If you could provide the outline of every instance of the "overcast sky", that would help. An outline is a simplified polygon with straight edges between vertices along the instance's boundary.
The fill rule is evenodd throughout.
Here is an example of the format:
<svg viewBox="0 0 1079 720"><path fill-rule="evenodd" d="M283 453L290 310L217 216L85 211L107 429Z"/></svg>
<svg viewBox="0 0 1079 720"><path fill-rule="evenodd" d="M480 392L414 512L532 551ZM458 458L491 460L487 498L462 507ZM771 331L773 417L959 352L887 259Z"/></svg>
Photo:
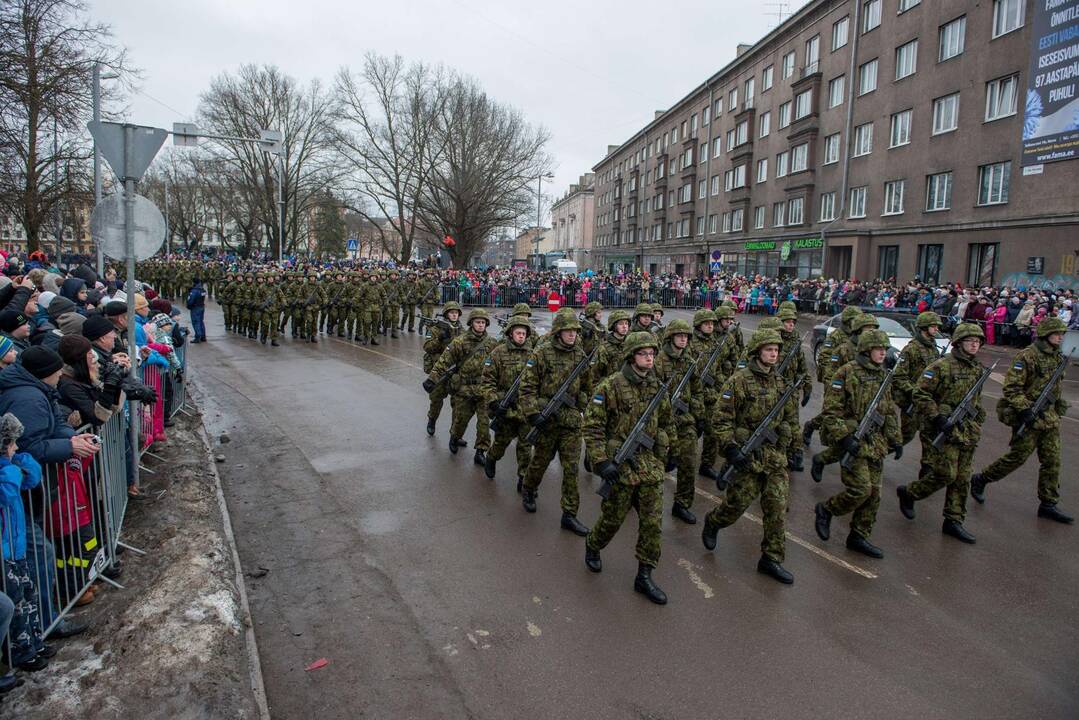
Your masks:
<svg viewBox="0 0 1079 720"><path fill-rule="evenodd" d="M303 81L316 78L328 83L340 66L359 66L366 51L443 64L476 78L493 98L521 109L530 121L549 128L557 166L553 189L544 184L544 194L561 194L603 157L608 144L619 144L652 118L654 110L666 108L734 57L737 42L755 42L776 25L775 9L767 3L727 0L656 4L625 0L521 2L514 0L400 0L376 3L320 0L186 0L177 3L136 0L90 0L93 18L112 25L118 42L129 49L134 64L144 70L142 93L131 98L132 122L169 128L176 120L190 120L211 78L250 62L276 65ZM805 0L790 0L790 10L801 6Z"/></svg>

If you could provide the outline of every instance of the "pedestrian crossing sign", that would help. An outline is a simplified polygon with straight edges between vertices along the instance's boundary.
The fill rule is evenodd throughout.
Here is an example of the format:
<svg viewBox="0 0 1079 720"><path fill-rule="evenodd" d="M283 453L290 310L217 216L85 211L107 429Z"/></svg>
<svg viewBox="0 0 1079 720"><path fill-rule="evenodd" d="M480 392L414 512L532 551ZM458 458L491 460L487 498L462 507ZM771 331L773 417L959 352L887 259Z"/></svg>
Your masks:
<svg viewBox="0 0 1079 720"><path fill-rule="evenodd" d="M358 240L354 238L347 241L347 250L350 252L354 252L358 251Z"/></svg>

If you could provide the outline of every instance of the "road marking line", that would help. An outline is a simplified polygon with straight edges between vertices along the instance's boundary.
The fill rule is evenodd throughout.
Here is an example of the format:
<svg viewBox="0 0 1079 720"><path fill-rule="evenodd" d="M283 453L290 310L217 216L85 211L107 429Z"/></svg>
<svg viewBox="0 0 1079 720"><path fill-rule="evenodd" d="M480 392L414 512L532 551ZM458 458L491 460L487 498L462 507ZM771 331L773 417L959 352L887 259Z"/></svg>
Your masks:
<svg viewBox="0 0 1079 720"><path fill-rule="evenodd" d="M412 368L422 371L422 367L412 364L397 357L380 352L361 345L356 345L351 342L347 342L334 337L328 339L340 344L359 350L365 351L400 363Z"/></svg>
<svg viewBox="0 0 1079 720"><path fill-rule="evenodd" d="M785 530L785 537L789 540L822 558L838 566L868 579L874 579L879 578L877 574L841 559L789 532ZM721 498L699 488L695 488L696 493L710 500L718 505L722 503ZM762 519L746 511L742 516L759 525L763 525Z"/></svg>
<svg viewBox="0 0 1079 720"><path fill-rule="evenodd" d="M696 587L702 591L705 599L711 599L714 595L714 591L709 585L705 583L699 574L695 571L694 566L689 560L683 558L677 561L677 565L685 569L691 581Z"/></svg>

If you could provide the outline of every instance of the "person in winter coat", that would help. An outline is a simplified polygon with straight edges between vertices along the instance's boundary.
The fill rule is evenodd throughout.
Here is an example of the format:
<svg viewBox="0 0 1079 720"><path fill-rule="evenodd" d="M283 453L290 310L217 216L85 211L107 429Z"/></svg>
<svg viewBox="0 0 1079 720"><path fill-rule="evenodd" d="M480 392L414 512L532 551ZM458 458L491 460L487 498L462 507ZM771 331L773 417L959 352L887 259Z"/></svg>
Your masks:
<svg viewBox="0 0 1079 720"><path fill-rule="evenodd" d="M204 321L206 290L204 289L200 278L196 276L193 282L193 286L187 296L186 303L191 315L191 321L195 336L191 343L200 343L206 341L205 326Z"/></svg>
<svg viewBox="0 0 1079 720"><path fill-rule="evenodd" d="M71 301L75 306L77 311L83 314L87 313L86 306L87 293L86 282L80 278L70 277L63 281L59 295Z"/></svg>
<svg viewBox="0 0 1079 720"><path fill-rule="evenodd" d="M106 371L101 366L89 340L80 335L69 335L61 339L59 353L65 364L58 385L60 400L67 407L78 412L80 417L79 424L87 423L99 427L109 420L114 413L121 410L124 397L121 387L123 378L121 367L112 364Z"/></svg>

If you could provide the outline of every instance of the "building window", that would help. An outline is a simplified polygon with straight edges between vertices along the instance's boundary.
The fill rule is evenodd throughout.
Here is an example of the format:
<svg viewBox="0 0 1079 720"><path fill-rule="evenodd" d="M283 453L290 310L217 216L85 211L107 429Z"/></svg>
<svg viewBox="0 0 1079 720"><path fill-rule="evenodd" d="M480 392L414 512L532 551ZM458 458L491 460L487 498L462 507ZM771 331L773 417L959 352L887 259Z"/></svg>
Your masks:
<svg viewBox="0 0 1079 720"><path fill-rule="evenodd" d="M757 174L756 183L763 183L767 181L768 177L768 158L762 158L757 161Z"/></svg>
<svg viewBox="0 0 1079 720"><path fill-rule="evenodd" d="M824 153L823 164L826 165L837 163L839 159L840 151L840 133L835 133L824 138Z"/></svg>
<svg viewBox="0 0 1079 720"><path fill-rule="evenodd" d="M881 19L881 0L865 0L863 4L863 33L867 33L880 25Z"/></svg>
<svg viewBox="0 0 1079 720"><path fill-rule="evenodd" d="M783 79L790 78L794 71L796 59L796 51L791 51L784 55L781 62L782 74Z"/></svg>
<svg viewBox="0 0 1079 720"><path fill-rule="evenodd" d="M715 100L714 105L713 114L717 119L722 114L723 106L723 100L721 96Z"/></svg>
<svg viewBox="0 0 1079 720"><path fill-rule="evenodd" d="M938 61L942 62L964 53L965 39L965 16L962 16L940 27L939 32L939 44Z"/></svg>
<svg viewBox="0 0 1079 720"><path fill-rule="evenodd" d="M671 144L677 144L678 140L678 128L676 125L671 131Z"/></svg>
<svg viewBox="0 0 1079 720"><path fill-rule="evenodd" d="M701 119L702 127L707 127L710 122L710 107L706 107L702 109L701 115Z"/></svg>
<svg viewBox="0 0 1079 720"><path fill-rule="evenodd" d="M703 236L705 227L705 219L702 215L701 217L696 218L696 234L699 236Z"/></svg>
<svg viewBox="0 0 1079 720"><path fill-rule="evenodd" d="M781 201L773 204L773 227L784 227L786 222L786 203Z"/></svg>
<svg viewBox="0 0 1079 720"><path fill-rule="evenodd" d="M791 101L787 101L779 106L779 129L787 128L790 124L791 112Z"/></svg>
<svg viewBox="0 0 1079 720"><path fill-rule="evenodd" d="M987 84L985 121L989 122L1016 114L1017 109L1018 75L1012 75L1007 77L994 80Z"/></svg>
<svg viewBox="0 0 1079 720"><path fill-rule="evenodd" d="M819 58L820 36L816 35L805 42L805 52L803 76L813 74L818 70L819 64Z"/></svg>
<svg viewBox="0 0 1079 720"><path fill-rule="evenodd" d="M872 152L873 140L873 123L866 123L855 128L854 137L854 145L853 156L858 157L870 154Z"/></svg>
<svg viewBox="0 0 1079 720"><path fill-rule="evenodd" d="M731 212L724 212L722 215L722 232L727 233L731 232L732 223L731 222Z"/></svg>
<svg viewBox="0 0 1079 720"><path fill-rule="evenodd" d="M705 199L707 196L707 181L703 179L698 181L698 199Z"/></svg>
<svg viewBox="0 0 1079 720"><path fill-rule="evenodd" d="M809 115L811 110L812 102L812 90L806 90L796 96L794 101L795 105L795 120L799 120Z"/></svg>
<svg viewBox="0 0 1079 720"><path fill-rule="evenodd" d="M712 196L716 196L719 194L720 184L720 177L718 174L711 177L711 192Z"/></svg>
<svg viewBox="0 0 1079 720"><path fill-rule="evenodd" d="M775 175L777 178L784 177L788 174L788 168L789 154L786 150L777 154L776 173Z"/></svg>
<svg viewBox="0 0 1079 720"><path fill-rule="evenodd" d="M997 269L998 243L976 243L970 245L970 251L967 283L972 287L984 287L996 285L995 280Z"/></svg>
<svg viewBox="0 0 1079 720"><path fill-rule="evenodd" d="M1024 22L1024 12L1025 0L993 0L993 38L1009 33L1023 26Z"/></svg>
<svg viewBox="0 0 1079 720"><path fill-rule="evenodd" d="M808 159L808 143L803 143L793 147L790 152L791 156L790 162L791 164L791 173L795 173L803 171L807 169Z"/></svg>
<svg viewBox="0 0 1079 720"><path fill-rule="evenodd" d="M731 89L728 94L728 112L733 112L737 111L738 105L738 87Z"/></svg>
<svg viewBox="0 0 1079 720"><path fill-rule="evenodd" d="M763 229L765 225L765 206L757 206L754 210L754 229Z"/></svg>
<svg viewBox="0 0 1079 720"><path fill-rule="evenodd" d="M737 124L736 129L736 146L741 145L749 141L749 123L747 119Z"/></svg>
<svg viewBox="0 0 1079 720"><path fill-rule="evenodd" d="M868 190L866 186L852 188L850 192L850 201L848 218L862 218L866 217L866 209Z"/></svg>
<svg viewBox="0 0 1079 720"><path fill-rule="evenodd" d="M829 81L828 88L828 107L831 108L837 107L843 103L845 94L845 75L841 75Z"/></svg>
<svg viewBox="0 0 1079 720"><path fill-rule="evenodd" d="M921 0L899 0L898 7L898 12L903 13L920 4Z"/></svg>
<svg viewBox="0 0 1079 720"><path fill-rule="evenodd" d="M916 73L918 42L916 39L896 48L896 67L895 78L897 81Z"/></svg>
<svg viewBox="0 0 1079 720"><path fill-rule="evenodd" d="M883 215L894 215L903 214L904 208L905 180L897 180L885 182L884 209Z"/></svg>
<svg viewBox="0 0 1079 720"><path fill-rule="evenodd" d="M729 191L740 188L745 187L746 181L746 167L744 164L735 167L725 172L725 190Z"/></svg>
<svg viewBox="0 0 1079 720"><path fill-rule="evenodd" d="M933 107L933 134L935 135L956 130L958 122L959 93L956 93L934 100Z"/></svg>
<svg viewBox="0 0 1079 720"><path fill-rule="evenodd" d="M712 141L712 157L718 159L721 154L721 138L717 135Z"/></svg>
<svg viewBox="0 0 1079 720"><path fill-rule="evenodd" d="M709 216L709 234L715 234L717 231L717 214L713 214Z"/></svg>
<svg viewBox="0 0 1079 720"><path fill-rule="evenodd" d="M770 65L765 67L762 74L762 92L766 91L772 88L774 79L774 65Z"/></svg>
<svg viewBox="0 0 1079 720"><path fill-rule="evenodd" d="M731 215L732 227L732 232L739 232L743 230L744 224L744 210L740 208L732 211Z"/></svg>
<svg viewBox="0 0 1079 720"><path fill-rule="evenodd" d="M979 167L979 188L978 205L984 205L1007 204L1009 193L1010 160L1005 162L986 165Z"/></svg>
<svg viewBox="0 0 1079 720"><path fill-rule="evenodd" d="M927 175L926 210L930 212L948 210L951 206L952 176L950 172Z"/></svg>
<svg viewBox="0 0 1079 720"><path fill-rule="evenodd" d="M879 251L878 273L877 277L881 279L887 280L898 277L898 267L899 245L880 246Z"/></svg>
<svg viewBox="0 0 1079 720"><path fill-rule="evenodd" d="M833 53L847 44L849 31L849 16L841 19L833 24L832 33L832 42L831 49Z"/></svg>
<svg viewBox="0 0 1079 720"><path fill-rule="evenodd" d="M934 285L938 284L940 280L940 273L942 265L943 251L943 245L939 244L932 244L928 245L920 245L918 251L917 271L920 281Z"/></svg>
<svg viewBox="0 0 1079 720"><path fill-rule="evenodd" d="M892 115L890 125L890 147L893 148L909 144L911 135L912 110L905 110Z"/></svg>
<svg viewBox="0 0 1079 720"><path fill-rule="evenodd" d="M770 111L761 114L758 121L759 125L759 138L767 137L770 132Z"/></svg>
<svg viewBox="0 0 1079 720"><path fill-rule="evenodd" d="M859 95L863 95L875 90L877 86L877 76L878 60L874 59L859 66Z"/></svg>
<svg viewBox="0 0 1079 720"><path fill-rule="evenodd" d="M788 203L788 225L801 225L804 221L804 198L793 198Z"/></svg>
<svg viewBox="0 0 1079 720"><path fill-rule="evenodd" d="M823 222L829 222L835 220L835 214L836 208L835 204L836 194L833 192L821 193L820 220Z"/></svg>
<svg viewBox="0 0 1079 720"><path fill-rule="evenodd" d="M744 82L744 100L745 108L749 108L753 107L755 95L755 78L751 77Z"/></svg>

